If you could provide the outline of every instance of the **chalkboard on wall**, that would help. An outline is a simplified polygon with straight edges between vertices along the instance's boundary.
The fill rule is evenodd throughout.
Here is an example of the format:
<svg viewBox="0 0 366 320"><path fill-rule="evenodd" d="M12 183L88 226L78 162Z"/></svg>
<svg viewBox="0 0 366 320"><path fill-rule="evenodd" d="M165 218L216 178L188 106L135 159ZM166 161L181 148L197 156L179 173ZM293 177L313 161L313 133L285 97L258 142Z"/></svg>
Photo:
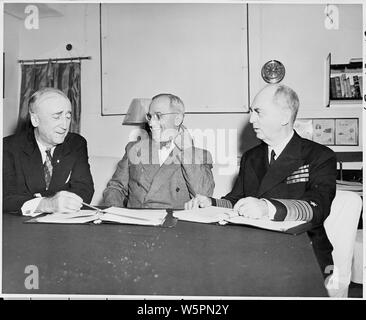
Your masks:
<svg viewBox="0 0 366 320"><path fill-rule="evenodd" d="M125 114L133 98L150 98L159 93L172 93L181 97L185 104L187 112L248 112L248 69L247 46L247 6L242 4L120 4L105 4L101 5L101 60L102 82L102 115Z"/></svg>

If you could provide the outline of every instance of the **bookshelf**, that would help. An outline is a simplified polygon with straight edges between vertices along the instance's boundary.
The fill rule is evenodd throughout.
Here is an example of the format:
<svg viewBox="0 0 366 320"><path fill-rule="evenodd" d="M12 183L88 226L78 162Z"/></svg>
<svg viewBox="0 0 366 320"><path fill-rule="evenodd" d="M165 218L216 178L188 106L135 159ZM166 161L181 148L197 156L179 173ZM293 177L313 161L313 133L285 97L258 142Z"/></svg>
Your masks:
<svg viewBox="0 0 366 320"><path fill-rule="evenodd" d="M362 63L362 59L354 58L349 61L349 63L343 64L331 64L331 54L329 54L327 58L327 66L326 80L327 84L326 89L326 94L328 95L327 104L328 107L334 105L346 106L351 105L362 105L362 85L363 80Z"/></svg>

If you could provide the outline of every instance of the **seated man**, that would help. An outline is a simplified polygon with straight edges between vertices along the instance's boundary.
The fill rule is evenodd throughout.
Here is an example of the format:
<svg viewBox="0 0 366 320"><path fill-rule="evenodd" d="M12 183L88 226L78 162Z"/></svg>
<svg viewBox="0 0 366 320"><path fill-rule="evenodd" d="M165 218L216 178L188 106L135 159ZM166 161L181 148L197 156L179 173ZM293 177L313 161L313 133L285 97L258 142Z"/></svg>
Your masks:
<svg viewBox="0 0 366 320"><path fill-rule="evenodd" d="M185 111L184 105L179 97L169 94L160 94L153 97L146 117L150 130L150 134L146 134L138 140L127 144L125 153L116 170L103 193L104 204L108 206L115 206L133 208L168 208L183 209L185 203L197 194L211 196L214 188L213 176L211 171L212 165L211 155L208 151L194 147L193 142L186 128L182 125Z"/></svg>
<svg viewBox="0 0 366 320"><path fill-rule="evenodd" d="M293 129L299 105L298 96L292 89L284 85L277 84L265 87L255 98L250 110L251 114L250 121L257 136L263 142L245 153L241 160L239 175L231 192L221 199L215 199L204 196L198 195L184 206L188 209L196 207L219 206L234 208L241 215L255 219L288 220L298 220L311 221L312 229L308 232L317 258L323 272L328 265L332 265L332 246L327 237L323 224L330 212L330 207L336 191L336 158L334 152L327 147L306 139L301 138Z"/></svg>
<svg viewBox="0 0 366 320"><path fill-rule="evenodd" d="M44 88L33 94L29 102L29 112L32 128L4 138L3 143L3 212L21 212L25 215L31 215L42 212L76 212L82 207L82 202L90 202L94 192L94 188L88 161L87 146L85 139L77 134L69 133L71 118L71 104L68 98L62 91L52 88Z"/></svg>

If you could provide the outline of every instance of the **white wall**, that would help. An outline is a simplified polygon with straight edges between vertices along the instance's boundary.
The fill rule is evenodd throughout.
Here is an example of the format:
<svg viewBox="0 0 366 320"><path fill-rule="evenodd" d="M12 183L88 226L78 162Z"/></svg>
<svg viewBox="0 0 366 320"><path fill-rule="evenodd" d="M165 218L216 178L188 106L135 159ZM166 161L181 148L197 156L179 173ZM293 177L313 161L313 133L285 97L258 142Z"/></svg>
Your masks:
<svg viewBox="0 0 366 320"><path fill-rule="evenodd" d="M103 156L122 156L131 131L135 126L122 126L124 116L101 116L100 66L99 15L99 6L95 4L75 4L71 5L60 4L51 6L62 13L64 17L46 18L40 19L39 30L26 30L22 24L19 35L20 39L19 55L20 59L31 59L80 56L92 56L91 60L82 60L82 74L81 91L82 102L81 133L88 141L89 154ZM187 114L185 124L191 129L204 128L237 129L239 135L247 124L248 114ZM69 52L65 49L67 43L73 44L73 50ZM253 139L244 146L246 149L253 144ZM217 151L211 150L214 157ZM8 105L6 105L6 115L8 112Z"/></svg>
<svg viewBox="0 0 366 320"><path fill-rule="evenodd" d="M324 72L326 58L330 52L332 56L332 64L339 64L348 63L351 58L362 58L362 14L361 5L338 5L339 11L339 30L327 30L324 25L324 11L325 5L308 5L304 4L288 5L281 4L271 5L260 5L254 4L249 6L249 27L250 33L249 37L250 75L250 96L252 101L255 94L265 83L261 77L261 67L268 61L273 59L281 61L287 70L283 82L289 85L298 93L300 101L300 108L298 118L349 117L360 117L360 135L361 141L359 147L330 147L335 151L362 151L362 102L357 105L349 105L325 107L325 81L329 81Z"/></svg>
<svg viewBox="0 0 366 320"><path fill-rule="evenodd" d="M299 116L340 116L361 115L361 108L349 108L341 107L325 110L320 102L323 92L323 63L329 50L334 52L335 62L347 62L350 57L360 57L358 35L362 30L356 29L361 25L362 17L355 7L340 5L341 28L338 35L333 31L326 31L323 26L323 5L295 5L291 6L271 5L260 8L250 4L249 12L250 22L250 85L251 98L265 84L260 77L260 68L267 60L276 58L284 62L287 69L286 81L298 91L303 103ZM14 61L18 58L29 59L80 56L92 56L91 60L82 60L82 81L81 86L82 106L81 133L88 141L89 155L112 156L122 156L132 128L131 126L122 126L123 116L101 116L101 105L99 43L99 4L55 4L51 6L62 13L63 17L41 18L38 30L26 30L21 20L18 43L16 40L19 21L5 14L5 48L7 55L12 56L12 64L6 65L6 89L9 97L4 102L4 135L9 134L16 121L17 100L20 85L18 77L19 65ZM248 114L187 114L186 123L190 129L207 128L238 129L238 139L248 123ZM244 146L239 146L239 150L244 150L255 143L252 134L244 140ZM70 42L73 46L73 50L69 52L64 47ZM324 37L329 37L331 45L326 44ZM217 150L211 150L215 158Z"/></svg>
<svg viewBox="0 0 366 320"><path fill-rule="evenodd" d="M4 105L3 120L3 134L6 136L13 133L16 127L18 115L19 107L20 77L20 68L18 62L17 62L19 50L19 30L21 21L9 15L5 14L4 17L4 34L3 41L4 41L5 75L4 81L5 85L3 107Z"/></svg>

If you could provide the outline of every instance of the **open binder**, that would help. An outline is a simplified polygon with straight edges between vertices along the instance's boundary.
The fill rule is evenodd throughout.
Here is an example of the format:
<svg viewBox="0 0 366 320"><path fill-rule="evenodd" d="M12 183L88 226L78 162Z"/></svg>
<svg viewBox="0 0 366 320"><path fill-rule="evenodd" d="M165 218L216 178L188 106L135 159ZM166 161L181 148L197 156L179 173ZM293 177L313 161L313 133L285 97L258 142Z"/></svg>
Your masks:
<svg viewBox="0 0 366 320"><path fill-rule="evenodd" d="M263 229L286 233L293 234L299 234L309 230L311 227L311 223L304 221L274 221L267 219L253 219L240 216L232 209L210 206L210 207L188 210L174 211L172 215L180 220L202 223L219 223L220 225L231 224L251 226Z"/></svg>
<svg viewBox="0 0 366 320"><path fill-rule="evenodd" d="M44 223L67 224L82 224L91 222L95 224L106 223L129 224L152 226L162 226L164 223L168 214L166 210L130 209L113 207L101 210L81 210L75 213L52 213L36 217L25 222L32 223Z"/></svg>

